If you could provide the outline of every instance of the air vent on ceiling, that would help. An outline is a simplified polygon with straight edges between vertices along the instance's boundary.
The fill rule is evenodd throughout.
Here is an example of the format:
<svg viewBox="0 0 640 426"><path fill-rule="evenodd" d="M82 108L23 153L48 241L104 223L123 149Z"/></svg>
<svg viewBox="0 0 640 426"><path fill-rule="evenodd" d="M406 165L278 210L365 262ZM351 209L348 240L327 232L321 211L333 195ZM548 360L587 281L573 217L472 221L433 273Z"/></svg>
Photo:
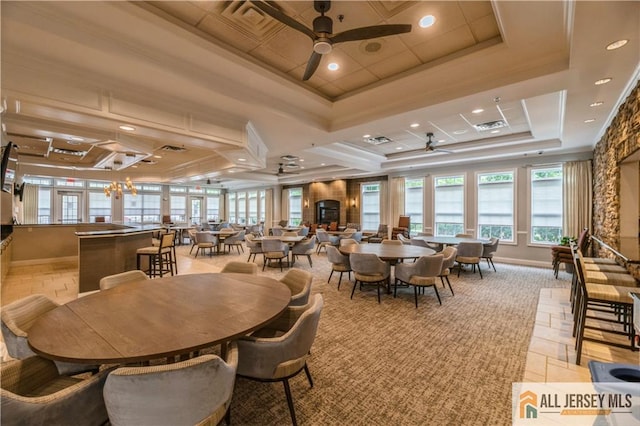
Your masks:
<svg viewBox="0 0 640 426"><path fill-rule="evenodd" d="M186 148L169 145L164 145L164 146L160 148L160 149L164 151L175 152L182 152L186 151Z"/></svg>
<svg viewBox="0 0 640 426"><path fill-rule="evenodd" d="M370 137L366 139L365 138L365 142L375 145L378 145L388 143L393 141L389 138L384 136L379 136L377 137Z"/></svg>
<svg viewBox="0 0 640 426"><path fill-rule="evenodd" d="M492 121L484 123L476 124L474 126L475 129L479 131L484 131L497 129L508 126L507 125L507 123L503 120L495 120L497 121Z"/></svg>
<svg viewBox="0 0 640 426"><path fill-rule="evenodd" d="M53 153L65 155L69 155L81 157L85 155L86 155L87 151L82 151L65 149L57 148L52 148L51 150Z"/></svg>
<svg viewBox="0 0 640 426"><path fill-rule="evenodd" d="M299 157L292 155L284 155L280 157L281 159L286 161L291 162L295 161L299 159Z"/></svg>
<svg viewBox="0 0 640 426"><path fill-rule="evenodd" d="M149 165L152 165L157 164L157 161L147 159L143 159L138 162Z"/></svg>
<svg viewBox="0 0 640 426"><path fill-rule="evenodd" d="M291 169L295 169L301 167L297 164L292 162L284 165L285 168Z"/></svg>

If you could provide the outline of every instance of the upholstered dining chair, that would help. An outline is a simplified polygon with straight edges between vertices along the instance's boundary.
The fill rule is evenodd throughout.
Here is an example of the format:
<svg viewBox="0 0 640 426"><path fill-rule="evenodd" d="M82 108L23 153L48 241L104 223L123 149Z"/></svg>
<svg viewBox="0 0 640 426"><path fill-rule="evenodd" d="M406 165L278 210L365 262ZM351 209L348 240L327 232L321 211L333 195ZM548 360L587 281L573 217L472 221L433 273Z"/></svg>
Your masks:
<svg viewBox="0 0 640 426"><path fill-rule="evenodd" d="M289 245L285 243L278 239L262 239L262 248L264 260L263 266L262 270L264 271L265 267L273 260L278 260L281 271L283 270L283 264L282 260L288 258L289 252Z"/></svg>
<svg viewBox="0 0 640 426"><path fill-rule="evenodd" d="M0 423L4 426L31 425L101 425L107 423L108 417L103 397L103 387L110 370L106 369L90 376L72 377L60 374L53 361L35 355L25 359L0 363L1 388L0 393Z"/></svg>
<svg viewBox="0 0 640 426"><path fill-rule="evenodd" d="M292 262L294 264L298 256L303 256L307 257L310 267L313 267L311 256L315 251L316 240L316 236L314 235L310 238L301 241L297 243L291 248Z"/></svg>
<svg viewBox="0 0 640 426"><path fill-rule="evenodd" d="M187 231L191 245L191 247L189 253L190 254L192 254L193 249L197 246L196 237L196 229L192 228L190 229L187 230Z"/></svg>
<svg viewBox="0 0 640 426"><path fill-rule="evenodd" d="M388 238L388 225L384 224L379 224L377 232L373 235L369 237L369 243L380 243L384 240Z"/></svg>
<svg viewBox="0 0 640 426"><path fill-rule="evenodd" d="M148 259L149 269L145 271L150 277L158 276L162 277L164 273L169 273L174 276L174 267L176 264L173 251L174 247L175 232L169 232L160 235L160 245L158 246L145 247L137 249L137 269L141 271L141 260L145 257Z"/></svg>
<svg viewBox="0 0 640 426"><path fill-rule="evenodd" d="M302 306L307 304L310 294L313 277L311 273L306 271L295 268L293 268L286 273L284 277L279 280L290 288L291 294L291 300L288 306Z"/></svg>
<svg viewBox="0 0 640 426"><path fill-rule="evenodd" d="M237 261L228 261L220 271L222 273L242 273L246 274L257 275L258 271L258 266L254 263L243 262Z"/></svg>
<svg viewBox="0 0 640 426"><path fill-rule="evenodd" d="M472 234L464 233L459 233L454 236L457 238L473 238L473 236Z"/></svg>
<svg viewBox="0 0 640 426"><path fill-rule="evenodd" d="M271 235L274 236L282 236L285 231L281 228L283 227L276 226L278 227L273 227L271 230Z"/></svg>
<svg viewBox="0 0 640 426"><path fill-rule="evenodd" d="M412 243L412 239L406 237L402 234L397 234L397 237L399 241L406 245L411 245Z"/></svg>
<svg viewBox="0 0 640 426"><path fill-rule="evenodd" d="M377 255L370 253L350 253L350 263L355 279L351 294L351 299L352 299L357 285L360 284L360 288L364 284L376 284L377 288L377 293L378 303L380 303L380 286L386 283L390 275L390 264L379 259Z"/></svg>
<svg viewBox="0 0 640 426"><path fill-rule="evenodd" d="M17 300L2 307L0 311L0 316L1 322L0 326L8 354L13 358L18 359L25 359L36 355L28 345L28 333L30 328L40 316L56 308L60 305L42 294L34 294ZM71 375L91 371L95 372L99 369L97 365L80 364L59 361L54 362L60 374L67 375Z"/></svg>
<svg viewBox="0 0 640 426"><path fill-rule="evenodd" d="M382 240L381 244L392 245L403 245L403 242L399 240Z"/></svg>
<svg viewBox="0 0 640 426"><path fill-rule="evenodd" d="M495 273L497 272L494 264L492 260L495 252L497 251L499 242L499 238L492 237L489 244L483 244L483 252L481 258L486 259L488 267L493 267Z"/></svg>
<svg viewBox="0 0 640 426"><path fill-rule="evenodd" d="M110 373L104 386L104 399L109 417L110 424L114 426L137 425L217 425L226 417L226 423L230 424L230 407L238 364L238 349L234 342L228 346L226 361L216 355L204 355L191 359L171 364L139 367L121 367Z"/></svg>
<svg viewBox="0 0 640 426"><path fill-rule="evenodd" d="M225 251L231 252L233 246L237 249L238 254L240 254L241 249L244 254L244 249L242 243L244 241L246 232L245 230L240 230L237 234L229 236L223 240Z"/></svg>
<svg viewBox="0 0 640 426"><path fill-rule="evenodd" d="M346 271L348 273L349 281L351 278L351 267L348 255L343 255L336 247L332 246L327 246L326 250L327 254L327 260L332 264L332 269L329 277L326 283L329 283L332 277L333 271L340 272L340 275L338 285L338 290L340 289L341 281L343 275Z"/></svg>
<svg viewBox="0 0 640 426"><path fill-rule="evenodd" d="M400 282L414 287L415 307L418 308L418 287L433 287L440 305L441 301L435 280L441 272L442 268L443 258L442 254L429 256L421 256L415 263L401 263L396 265L395 270L394 297L396 297L397 289L397 283Z"/></svg>
<svg viewBox="0 0 640 426"><path fill-rule="evenodd" d="M341 238L339 241L339 245L340 247L353 244L359 244L357 243L359 242L352 238Z"/></svg>
<svg viewBox="0 0 640 426"><path fill-rule="evenodd" d="M323 248L325 248L330 245L335 246L339 245L340 237L328 234L328 232L322 229L317 229L316 234L317 239L318 243L317 249L317 253L321 252Z"/></svg>
<svg viewBox="0 0 640 426"><path fill-rule="evenodd" d="M251 261L252 255L254 261L257 254L263 254L261 241L255 241L256 237L252 234L245 234L245 243L249 250L249 256L247 262Z"/></svg>
<svg viewBox="0 0 640 426"><path fill-rule="evenodd" d="M299 236L298 231L284 231L282 234L282 236L291 237L295 237Z"/></svg>
<svg viewBox="0 0 640 426"><path fill-rule="evenodd" d="M294 405L288 380L304 370L311 387L313 387L313 381L307 363L311 347L314 342L323 305L323 299L321 294L315 294L308 304L304 306L289 306L282 315L262 329L256 331L249 336L242 337L237 341L239 356L239 360L237 373L239 377L265 382L272 382L279 381L283 382L288 405L293 425L297 425Z"/></svg>
<svg viewBox="0 0 640 426"><path fill-rule="evenodd" d="M482 272L480 266L480 262L483 250L482 242L478 241L465 242L467 241L459 243L457 247L458 251L456 257L456 261L458 265L458 277L464 265L473 265L473 271L475 274L476 265L481 278L482 280Z"/></svg>
<svg viewBox="0 0 640 426"><path fill-rule="evenodd" d="M218 238L214 235L208 232L195 232L195 240L196 252L195 257L197 258L199 252L205 253L208 248L209 251L209 255L212 256L214 248L217 252L219 246L219 242Z"/></svg>
<svg viewBox="0 0 640 426"><path fill-rule="evenodd" d="M443 287L445 286L445 279L453 296L454 294L449 278L450 273L455 263L456 258L457 254L457 248L452 246L448 246L442 250L443 259L442 268L439 276L441 280Z"/></svg>
<svg viewBox="0 0 640 426"><path fill-rule="evenodd" d="M107 276L100 279L99 284L100 290L103 291L117 286L122 284L131 282L148 280L150 278L143 271L137 270L132 270L120 273Z"/></svg>

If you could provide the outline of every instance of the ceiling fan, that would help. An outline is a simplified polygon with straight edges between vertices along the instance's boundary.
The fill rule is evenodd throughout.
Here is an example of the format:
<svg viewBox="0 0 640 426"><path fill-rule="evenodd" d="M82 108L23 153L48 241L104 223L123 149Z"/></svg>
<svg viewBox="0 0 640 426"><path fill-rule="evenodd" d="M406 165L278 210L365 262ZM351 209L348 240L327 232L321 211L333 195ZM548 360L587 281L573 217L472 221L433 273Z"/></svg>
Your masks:
<svg viewBox="0 0 640 426"><path fill-rule="evenodd" d="M303 33L313 39L313 51L307 64L302 80L306 81L312 76L318 67L322 56L331 52L333 44L344 42L370 39L411 32L411 24L376 25L347 30L337 34L333 35L333 20L324 14L331 8L331 1L314 1L314 9L321 14L313 20L313 30L309 28L273 7L264 2L256 0L251 0L252 4L275 19L294 29Z"/></svg>
<svg viewBox="0 0 640 426"><path fill-rule="evenodd" d="M276 176L280 176L291 175L300 174L298 173L289 171L285 171L284 166L285 168L285 164L283 163L279 163L279 166ZM289 166L289 164L286 165Z"/></svg>
<svg viewBox="0 0 640 426"><path fill-rule="evenodd" d="M441 149L437 148L437 142L432 141L432 137L435 135L429 131L426 135L428 139L426 142L425 151L430 152L436 152L453 153L453 151L444 149Z"/></svg>

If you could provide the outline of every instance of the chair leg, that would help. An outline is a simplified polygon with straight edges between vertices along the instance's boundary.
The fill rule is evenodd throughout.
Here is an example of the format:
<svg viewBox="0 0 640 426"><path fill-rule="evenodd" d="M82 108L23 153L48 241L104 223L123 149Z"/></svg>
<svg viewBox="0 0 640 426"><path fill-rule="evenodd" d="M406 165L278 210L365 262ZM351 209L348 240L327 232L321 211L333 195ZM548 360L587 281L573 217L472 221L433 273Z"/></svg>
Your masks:
<svg viewBox="0 0 640 426"><path fill-rule="evenodd" d="M441 301L441 299L438 292L437 287L436 285L433 285L433 287L435 291L436 295L440 305L442 304Z"/></svg>
<svg viewBox="0 0 640 426"><path fill-rule="evenodd" d="M313 380L311 375L307 364L305 362L304 368L305 372L311 388L313 388L314 384L313 385Z"/></svg>
<svg viewBox="0 0 640 426"><path fill-rule="evenodd" d="M380 284L382 283L378 282L377 285L377 296L379 305L381 303L380 292Z"/></svg>
<svg viewBox="0 0 640 426"><path fill-rule="evenodd" d="M231 425L231 407L229 406L225 414L225 417L224 417L226 425L229 426Z"/></svg>
<svg viewBox="0 0 640 426"><path fill-rule="evenodd" d="M339 290L340 289L341 281L343 273L343 271L341 271L340 274L339 281L337 289Z"/></svg>
<svg viewBox="0 0 640 426"><path fill-rule="evenodd" d="M483 278L482 272L481 270L480 263L477 264L478 268L478 271L481 277L482 280Z"/></svg>
<svg viewBox="0 0 640 426"><path fill-rule="evenodd" d="M460 275L460 273L462 269L462 264L460 263L458 263L458 278Z"/></svg>
<svg viewBox="0 0 640 426"><path fill-rule="evenodd" d="M297 426L297 424L293 402L289 384L288 379L284 379L283 382L288 405L290 407L289 408L293 426Z"/></svg>
<svg viewBox="0 0 640 426"><path fill-rule="evenodd" d="M307 256L309 263L310 267L313 267L312 262L311 256L309 254L305 255Z"/></svg>
<svg viewBox="0 0 640 426"><path fill-rule="evenodd" d="M263 266L262 271L264 271L264 270L267 265L267 263L269 259L268 259L265 257L264 256L263 262Z"/></svg>
<svg viewBox="0 0 640 426"><path fill-rule="evenodd" d="M332 277L333 271L334 273L333 269L332 269L329 277L327 283L329 283Z"/></svg>
<svg viewBox="0 0 640 426"><path fill-rule="evenodd" d="M356 286L357 286L358 281L357 278L354 282L354 283L351 294L350 299L352 299L355 291Z"/></svg>
<svg viewBox="0 0 640 426"><path fill-rule="evenodd" d="M418 287L416 286L414 286L414 294L415 304L416 310L418 307Z"/></svg>
<svg viewBox="0 0 640 426"><path fill-rule="evenodd" d="M452 294L453 296L454 294L454 293L451 286L450 281L447 275L446 277L445 277L449 287Z"/></svg>

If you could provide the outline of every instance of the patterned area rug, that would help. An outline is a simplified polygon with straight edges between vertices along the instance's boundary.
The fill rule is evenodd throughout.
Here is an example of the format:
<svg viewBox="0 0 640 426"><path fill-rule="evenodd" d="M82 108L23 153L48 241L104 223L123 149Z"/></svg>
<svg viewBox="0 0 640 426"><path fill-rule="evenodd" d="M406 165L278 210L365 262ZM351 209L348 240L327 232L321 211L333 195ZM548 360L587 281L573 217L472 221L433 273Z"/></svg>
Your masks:
<svg viewBox="0 0 640 426"><path fill-rule="evenodd" d="M318 425L409 425L480 424L503 425L511 424L511 383L522 380L528 347L533 329L540 288L567 286L567 280L555 280L550 270L501 264L496 265L498 272L488 271L483 264L484 278L465 270L460 277L451 276L455 296L446 288L438 287L442 300L441 307L430 287L419 298L419 308L415 309L412 288L399 289L397 298L384 294L381 304L377 304L375 287L356 290L352 301L349 296L353 284L343 278L341 289L337 290L337 273L327 285L330 268L325 255L313 256L313 269L304 258L295 265L314 273L313 292L323 294L325 301L318 332L308 364L314 380L314 388L310 388L303 372L290 381L298 423ZM291 422L282 383L261 383L238 378L232 404L232 423L236 425L285 425ZM227 261L228 255L211 259L197 259L217 269ZM265 274L280 278L283 274L278 269L266 268Z"/></svg>

